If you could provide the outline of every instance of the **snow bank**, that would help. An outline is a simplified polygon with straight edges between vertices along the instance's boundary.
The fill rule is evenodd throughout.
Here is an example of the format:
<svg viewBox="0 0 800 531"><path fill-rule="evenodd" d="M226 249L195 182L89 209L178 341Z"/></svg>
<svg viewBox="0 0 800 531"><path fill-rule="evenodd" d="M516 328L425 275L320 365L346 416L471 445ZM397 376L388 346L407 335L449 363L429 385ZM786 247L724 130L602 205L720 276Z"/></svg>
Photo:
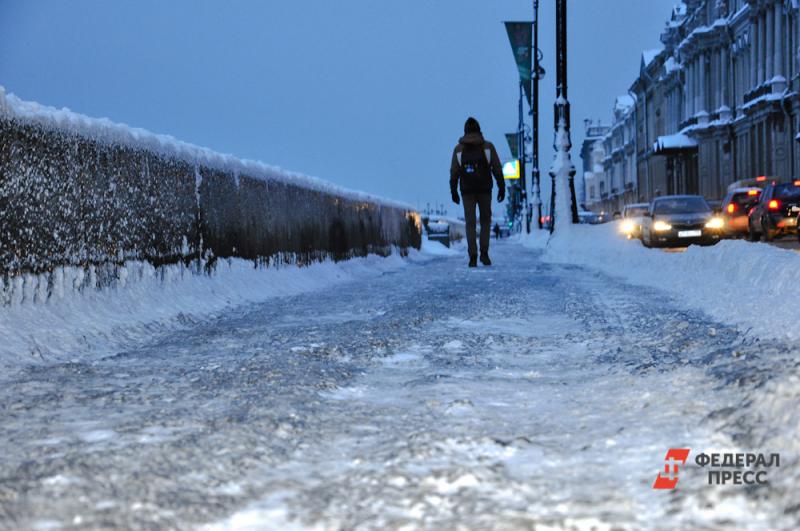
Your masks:
<svg viewBox="0 0 800 531"><path fill-rule="evenodd" d="M463 255L463 249L465 246L464 242L453 242L452 246L448 247L442 243L424 238L422 242L421 250L424 255L431 256L442 256L446 257Z"/></svg>
<svg viewBox="0 0 800 531"><path fill-rule="evenodd" d="M734 410L734 419L724 416L714 420L720 434L720 447L727 450L745 444L743 451L781 452L781 467L770 477L771 485L768 495L787 508L797 504L796 484L800 479L797 458L800 446L797 428L800 422L800 372L793 352L770 353L769 341L774 339L790 345L800 337L800 283L797 279L800 254L763 243L751 243L739 240L725 240L712 247L689 247L684 253L644 248L639 241L627 241L619 234L616 222L598 226L576 225L567 237L555 235L551 240L539 232L520 239L524 246L541 250L543 260L551 263L574 264L598 270L632 283L665 290L684 306L701 310L720 322L732 325L764 342L765 371L771 378L763 385L749 385L740 380L736 385L741 401ZM738 439L730 440L722 435L730 430L735 425ZM709 495L724 501L725 493L712 491ZM699 518L706 516L701 511L690 513ZM682 510L694 505L686 501Z"/></svg>
<svg viewBox="0 0 800 531"><path fill-rule="evenodd" d="M340 262L331 261L300 267L294 265L271 268L254 267L252 262L239 259L221 260L214 275L200 275L185 266L178 264L156 268L147 263L128 263L120 269L124 282L111 287L86 292L68 291L60 298L50 298L38 303L25 303L0 309L0 367L11 368L32 364L89 361L118 352L127 345L152 340L159 336L196 323L200 320L231 313L236 306L273 300L278 304L284 304L280 297L324 289L342 283L359 281L441 256L448 256L457 253L436 242L425 241L422 251L411 251L407 260L396 252L387 257L371 256ZM83 270L64 274L65 282L75 280L71 277Z"/></svg>
<svg viewBox="0 0 800 531"><path fill-rule="evenodd" d="M543 260L550 262L587 266L636 284L655 287L668 292L688 306L701 310L717 320L751 331L760 337L794 340L800 338L800 284L797 280L797 272L800 265L800 254L765 244L726 239L713 247L690 246L684 253L644 248L639 241L628 241L620 235L617 222L603 225L575 225L566 237L555 235L551 239L535 232L522 242L527 247L543 249Z"/></svg>

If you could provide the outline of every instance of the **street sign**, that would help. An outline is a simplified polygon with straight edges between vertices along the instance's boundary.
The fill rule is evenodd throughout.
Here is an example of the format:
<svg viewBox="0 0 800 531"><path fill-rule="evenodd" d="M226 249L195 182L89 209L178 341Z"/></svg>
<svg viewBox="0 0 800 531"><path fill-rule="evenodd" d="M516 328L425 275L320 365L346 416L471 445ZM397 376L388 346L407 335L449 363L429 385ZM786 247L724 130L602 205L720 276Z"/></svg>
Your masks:
<svg viewBox="0 0 800 531"><path fill-rule="evenodd" d="M513 160L505 163L503 167L503 175L506 180L511 180L520 179L520 163L518 159Z"/></svg>

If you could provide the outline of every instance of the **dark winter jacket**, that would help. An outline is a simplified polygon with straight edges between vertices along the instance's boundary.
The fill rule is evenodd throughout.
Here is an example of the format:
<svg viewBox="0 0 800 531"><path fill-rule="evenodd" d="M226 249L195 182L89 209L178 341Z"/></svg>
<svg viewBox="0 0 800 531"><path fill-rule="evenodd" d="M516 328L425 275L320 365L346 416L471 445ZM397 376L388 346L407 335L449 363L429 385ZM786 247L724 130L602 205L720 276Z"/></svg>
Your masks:
<svg viewBox="0 0 800 531"><path fill-rule="evenodd" d="M489 158L490 171L497 183L499 189L504 192L505 186L500 160L493 144L485 140L483 136L480 132L466 134L460 139L458 144L454 149L451 162L450 177L450 183L451 193L456 194L459 189L459 176L461 167L460 160L460 155L466 146L479 146L484 153L488 153ZM484 182L478 183L460 183L460 190L462 194L489 193L492 191L492 181L490 176Z"/></svg>

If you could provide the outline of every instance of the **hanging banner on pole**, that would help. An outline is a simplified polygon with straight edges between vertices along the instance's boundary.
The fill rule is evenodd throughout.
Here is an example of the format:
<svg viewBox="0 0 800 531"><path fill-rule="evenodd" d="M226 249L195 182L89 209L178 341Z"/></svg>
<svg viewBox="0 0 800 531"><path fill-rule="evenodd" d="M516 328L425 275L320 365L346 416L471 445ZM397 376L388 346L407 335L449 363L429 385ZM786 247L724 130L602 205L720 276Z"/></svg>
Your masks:
<svg viewBox="0 0 800 531"><path fill-rule="evenodd" d="M531 89L532 55L532 22L504 22L512 49L529 106L531 105L532 99Z"/></svg>
<svg viewBox="0 0 800 531"><path fill-rule="evenodd" d="M519 159L519 150L518 137L518 133L508 133L505 135L507 140L511 154L513 159Z"/></svg>

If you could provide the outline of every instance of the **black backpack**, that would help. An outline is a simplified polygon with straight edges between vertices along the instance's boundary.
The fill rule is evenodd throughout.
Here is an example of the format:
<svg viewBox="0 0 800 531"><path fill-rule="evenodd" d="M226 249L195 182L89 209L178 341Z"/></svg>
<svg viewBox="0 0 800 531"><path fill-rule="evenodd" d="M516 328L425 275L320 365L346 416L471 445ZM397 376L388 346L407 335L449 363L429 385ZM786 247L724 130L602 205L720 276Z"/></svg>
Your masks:
<svg viewBox="0 0 800 531"><path fill-rule="evenodd" d="M465 145L458 158L460 166L459 178L461 183L461 190L468 193L473 192L490 191L492 186L490 165L488 158L490 156L488 148L485 151L482 145Z"/></svg>

